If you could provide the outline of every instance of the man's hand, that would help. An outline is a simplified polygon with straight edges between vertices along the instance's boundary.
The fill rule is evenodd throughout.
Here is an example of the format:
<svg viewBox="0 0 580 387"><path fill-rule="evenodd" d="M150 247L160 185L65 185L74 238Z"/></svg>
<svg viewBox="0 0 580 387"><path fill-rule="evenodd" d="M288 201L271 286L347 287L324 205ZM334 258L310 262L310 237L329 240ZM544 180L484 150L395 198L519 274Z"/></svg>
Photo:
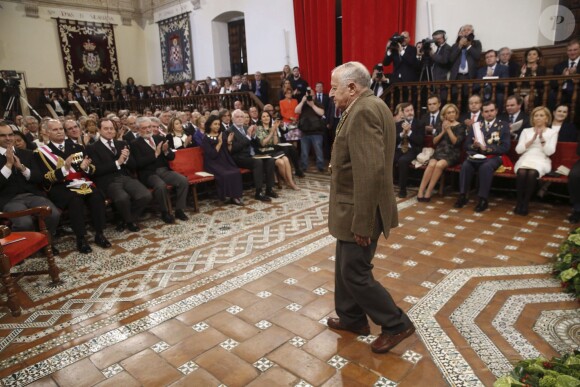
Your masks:
<svg viewBox="0 0 580 387"><path fill-rule="evenodd" d="M82 162L81 161L80 167L82 170L86 170L90 165L91 163L91 159L87 156L85 156L85 157Z"/></svg>
<svg viewBox="0 0 580 387"><path fill-rule="evenodd" d="M232 132L230 132L228 136L228 140L227 138L228 143L232 143L234 139L234 133Z"/></svg>
<svg viewBox="0 0 580 387"><path fill-rule="evenodd" d="M247 136L253 137L256 129L256 126L255 125L251 125L248 129L247 134L249 135Z"/></svg>
<svg viewBox="0 0 580 387"><path fill-rule="evenodd" d="M22 164L18 156L14 154L14 165L17 169L18 170L22 172L24 171L26 167Z"/></svg>
<svg viewBox="0 0 580 387"><path fill-rule="evenodd" d="M120 165L124 164L127 160L129 156L130 152L126 145L121 152L121 153L117 161Z"/></svg>
<svg viewBox="0 0 580 387"><path fill-rule="evenodd" d="M14 166L15 160L17 157L14 153L14 148L10 146L9 146L6 151L5 156L7 160L5 166L10 169Z"/></svg>
<svg viewBox="0 0 580 387"><path fill-rule="evenodd" d="M65 168L67 171L71 169L73 158L74 160L74 154L70 154L65 160Z"/></svg>
<svg viewBox="0 0 580 387"><path fill-rule="evenodd" d="M485 144L480 143L476 141L474 143L474 147L481 149L483 152L486 148Z"/></svg>
<svg viewBox="0 0 580 387"><path fill-rule="evenodd" d="M155 157L158 158L162 151L163 142L161 142L157 144L155 151Z"/></svg>
<svg viewBox="0 0 580 387"><path fill-rule="evenodd" d="M358 245L362 247L366 247L370 245L371 241L370 237L365 237L355 234L354 233L355 240L357 244Z"/></svg>
<svg viewBox="0 0 580 387"><path fill-rule="evenodd" d="M411 128L411 124L410 124L406 121L404 121L401 126L402 126L403 130L404 130L405 134L409 132Z"/></svg>

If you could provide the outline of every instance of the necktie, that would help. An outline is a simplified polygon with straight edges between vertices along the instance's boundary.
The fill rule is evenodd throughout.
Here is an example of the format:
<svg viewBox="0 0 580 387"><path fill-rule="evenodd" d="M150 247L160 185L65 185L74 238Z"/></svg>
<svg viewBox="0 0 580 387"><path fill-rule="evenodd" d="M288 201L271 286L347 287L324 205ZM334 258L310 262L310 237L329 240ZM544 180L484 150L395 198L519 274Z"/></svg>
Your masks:
<svg viewBox="0 0 580 387"><path fill-rule="evenodd" d="M108 140L108 144L111 151L115 156L117 153L117 151L114 145L112 140Z"/></svg>
<svg viewBox="0 0 580 387"><path fill-rule="evenodd" d="M64 150L64 146L63 144L59 144L58 147L58 148L62 153Z"/></svg>
<svg viewBox="0 0 580 387"><path fill-rule="evenodd" d="M155 150L156 148L154 141L150 136L148 140L150 146Z"/></svg>
<svg viewBox="0 0 580 387"><path fill-rule="evenodd" d="M460 66L459 68L460 72L466 73L467 71L467 56L466 58L467 49L465 48L463 48L461 52Z"/></svg>
<svg viewBox="0 0 580 387"><path fill-rule="evenodd" d="M569 67L571 68L575 66L575 61L570 61Z"/></svg>
<svg viewBox="0 0 580 387"><path fill-rule="evenodd" d="M494 71L492 67L488 67L487 75L490 76L492 76Z"/></svg>
<svg viewBox="0 0 580 387"><path fill-rule="evenodd" d="M432 114L431 117L430 126L433 126L431 127L435 126L435 115Z"/></svg>
<svg viewBox="0 0 580 387"><path fill-rule="evenodd" d="M476 121L477 113L472 113L471 115L471 119L472 121Z"/></svg>
<svg viewBox="0 0 580 387"><path fill-rule="evenodd" d="M510 115L510 119L509 117L510 120L510 123L514 123L514 115Z"/></svg>

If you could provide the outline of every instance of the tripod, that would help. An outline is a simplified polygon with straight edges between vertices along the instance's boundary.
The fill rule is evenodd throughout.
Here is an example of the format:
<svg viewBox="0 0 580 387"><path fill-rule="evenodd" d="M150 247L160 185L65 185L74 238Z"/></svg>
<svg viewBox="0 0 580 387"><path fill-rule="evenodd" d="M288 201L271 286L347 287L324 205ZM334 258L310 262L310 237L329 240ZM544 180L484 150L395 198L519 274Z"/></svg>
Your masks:
<svg viewBox="0 0 580 387"><path fill-rule="evenodd" d="M13 109L15 110L16 108L16 104L19 98L23 100L26 105L34 114L39 120L43 118L39 115L39 114L29 103L26 98L25 98L21 96L17 93L15 93L10 96L6 109L4 113L3 118L5 120L9 117Z"/></svg>

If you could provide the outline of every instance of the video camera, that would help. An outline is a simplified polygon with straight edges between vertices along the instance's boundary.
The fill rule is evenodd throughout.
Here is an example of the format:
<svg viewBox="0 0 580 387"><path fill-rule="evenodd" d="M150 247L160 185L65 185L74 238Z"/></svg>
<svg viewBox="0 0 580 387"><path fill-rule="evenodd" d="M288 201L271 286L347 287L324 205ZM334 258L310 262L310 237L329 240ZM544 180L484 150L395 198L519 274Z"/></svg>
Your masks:
<svg viewBox="0 0 580 387"><path fill-rule="evenodd" d="M390 38L389 43L388 49L394 49L398 50L398 44L403 44L405 40L405 36L401 35L397 32Z"/></svg>
<svg viewBox="0 0 580 387"><path fill-rule="evenodd" d="M7 91L11 95L19 95L20 90L19 85L20 87L21 75L16 72L18 71L12 70L2 70L0 71L3 75L2 79L3 78L5 82Z"/></svg>
<svg viewBox="0 0 580 387"><path fill-rule="evenodd" d="M426 38L421 41L422 46L421 47L421 51L423 55L430 55L431 51L432 51L431 46L432 43L435 43L435 40L431 38Z"/></svg>
<svg viewBox="0 0 580 387"><path fill-rule="evenodd" d="M311 101L313 100L312 91L311 87L307 87L306 92L307 98L306 96L307 100L307 101Z"/></svg>
<svg viewBox="0 0 580 387"><path fill-rule="evenodd" d="M378 63L374 68L376 70L375 77L376 79L380 81L384 76L383 69L383 65L382 63Z"/></svg>

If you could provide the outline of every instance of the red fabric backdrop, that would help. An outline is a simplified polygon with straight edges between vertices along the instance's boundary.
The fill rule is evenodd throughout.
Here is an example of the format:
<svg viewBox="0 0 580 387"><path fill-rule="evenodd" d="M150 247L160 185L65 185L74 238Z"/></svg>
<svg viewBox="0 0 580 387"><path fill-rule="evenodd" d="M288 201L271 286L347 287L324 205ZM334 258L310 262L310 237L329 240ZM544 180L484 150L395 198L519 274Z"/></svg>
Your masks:
<svg viewBox="0 0 580 387"><path fill-rule="evenodd" d="M330 71L335 67L336 49L336 5L335 0L293 0L297 46L299 63L302 76L310 84L313 89L316 82L321 81L325 83L325 90L329 90L330 78Z"/></svg>
<svg viewBox="0 0 580 387"><path fill-rule="evenodd" d="M343 62L358 61L366 65L371 73L373 67L382 61L388 39L396 32L409 31L412 45L415 41L416 0L342 0L342 26Z"/></svg>

